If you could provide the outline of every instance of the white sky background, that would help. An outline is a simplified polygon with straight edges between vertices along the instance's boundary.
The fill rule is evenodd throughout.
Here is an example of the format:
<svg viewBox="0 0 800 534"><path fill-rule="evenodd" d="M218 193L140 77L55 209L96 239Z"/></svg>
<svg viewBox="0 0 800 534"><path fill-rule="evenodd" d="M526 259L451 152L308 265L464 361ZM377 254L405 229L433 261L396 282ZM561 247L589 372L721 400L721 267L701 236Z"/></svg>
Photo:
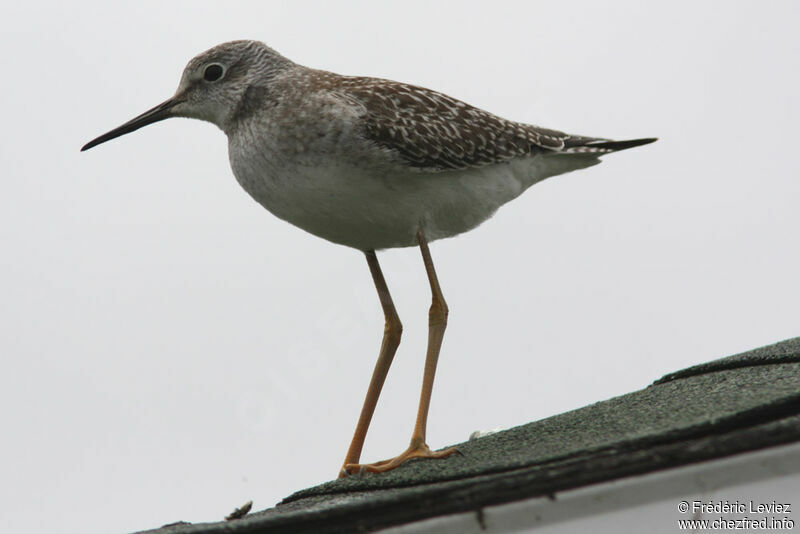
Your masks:
<svg viewBox="0 0 800 534"><path fill-rule="evenodd" d="M168 120L81 154L80 145L171 96L188 59L217 43L238 38L261 39L297 62L343 73L388 77L435 88L502 116L581 134L623 138L659 136L659 143L606 157L603 165L541 182L472 233L433 244L432 252L451 311L430 412L429 444L439 447L465 440L473 430L515 426L637 389L679 368L799 335L797 304L800 300L800 164L798 160L800 4L793 2L558 2L472 3L282 2L215 3L195 2L76 2L3 6L0 20L3 80L0 218L0 358L0 532L122 533L179 520L216 521L250 498L260 510L296 490L334 477L346 452L379 347L384 322L363 254L311 236L271 216L241 190L229 169L224 135L209 123ZM406 447L414 421L424 359L429 292L418 250L404 249L378 255L405 326L404 338L378 407L362 459L370 461L392 456Z"/></svg>

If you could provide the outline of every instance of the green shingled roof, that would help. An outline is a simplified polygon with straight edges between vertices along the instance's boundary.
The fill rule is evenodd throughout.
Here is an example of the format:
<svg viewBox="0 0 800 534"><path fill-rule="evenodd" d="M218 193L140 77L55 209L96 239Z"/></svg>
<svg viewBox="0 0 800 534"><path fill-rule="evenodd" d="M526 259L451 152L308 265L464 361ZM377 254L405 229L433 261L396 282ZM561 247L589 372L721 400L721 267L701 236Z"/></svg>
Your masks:
<svg viewBox="0 0 800 534"><path fill-rule="evenodd" d="M627 476L694 463L800 440L800 338L793 339L670 374L645 389L457 445L462 454L435 461L414 460L388 473L353 476L296 492L275 507L229 522L196 524L182 523L147 532L162 534L242 532L252 533L369 531L386 526L543 495Z"/></svg>

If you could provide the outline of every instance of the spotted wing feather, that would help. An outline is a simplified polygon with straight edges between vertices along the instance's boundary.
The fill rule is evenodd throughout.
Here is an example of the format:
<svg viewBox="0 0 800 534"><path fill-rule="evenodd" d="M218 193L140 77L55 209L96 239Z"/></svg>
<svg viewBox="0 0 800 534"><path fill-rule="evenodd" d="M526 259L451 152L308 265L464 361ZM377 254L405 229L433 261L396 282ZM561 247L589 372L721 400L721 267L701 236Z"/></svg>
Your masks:
<svg viewBox="0 0 800 534"><path fill-rule="evenodd" d="M364 135L377 145L395 152L409 165L422 170L438 171L462 169L498 163L529 154L538 149L557 151L563 149L570 136L561 132L509 121L438 92L412 85L370 78L346 78L342 86L346 96L365 108Z"/></svg>

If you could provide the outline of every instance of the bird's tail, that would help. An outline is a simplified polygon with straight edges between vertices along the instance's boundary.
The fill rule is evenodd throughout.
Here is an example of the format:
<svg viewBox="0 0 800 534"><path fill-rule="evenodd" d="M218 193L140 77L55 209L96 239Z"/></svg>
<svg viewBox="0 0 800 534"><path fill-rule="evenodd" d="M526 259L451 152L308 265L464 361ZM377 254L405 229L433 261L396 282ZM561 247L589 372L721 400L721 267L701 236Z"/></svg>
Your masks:
<svg viewBox="0 0 800 534"><path fill-rule="evenodd" d="M623 150L655 142L658 138L644 138L629 140L618 141L603 139L576 136L571 138L566 141L563 149L557 152L559 154L577 154L600 155Z"/></svg>
<svg viewBox="0 0 800 534"><path fill-rule="evenodd" d="M546 178L599 164L601 161L600 157L610 153L651 143L657 140L656 138L646 138L618 141L598 138L571 136L564 140L564 146L560 149L552 149L542 152L543 158L537 159L538 165L530 176L530 181L525 182L525 188Z"/></svg>

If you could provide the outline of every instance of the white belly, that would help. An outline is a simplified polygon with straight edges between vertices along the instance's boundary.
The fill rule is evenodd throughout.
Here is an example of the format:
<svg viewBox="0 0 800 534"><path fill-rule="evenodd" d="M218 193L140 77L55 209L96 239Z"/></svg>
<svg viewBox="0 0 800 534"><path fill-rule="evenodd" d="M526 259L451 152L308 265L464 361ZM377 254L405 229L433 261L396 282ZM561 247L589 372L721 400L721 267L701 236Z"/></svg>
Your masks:
<svg viewBox="0 0 800 534"><path fill-rule="evenodd" d="M466 170L434 173L416 172L401 172L396 169L369 169L358 165L327 162L323 165L310 161L305 165L287 166L268 157L247 157L231 150L231 164L238 182L254 199L276 216L315 235L330 241L365 251L417 245L416 234L422 226L429 241L453 236L472 229L493 215L500 206L517 196L534 183L546 177L595 164L598 160L586 158L530 156L499 164Z"/></svg>

